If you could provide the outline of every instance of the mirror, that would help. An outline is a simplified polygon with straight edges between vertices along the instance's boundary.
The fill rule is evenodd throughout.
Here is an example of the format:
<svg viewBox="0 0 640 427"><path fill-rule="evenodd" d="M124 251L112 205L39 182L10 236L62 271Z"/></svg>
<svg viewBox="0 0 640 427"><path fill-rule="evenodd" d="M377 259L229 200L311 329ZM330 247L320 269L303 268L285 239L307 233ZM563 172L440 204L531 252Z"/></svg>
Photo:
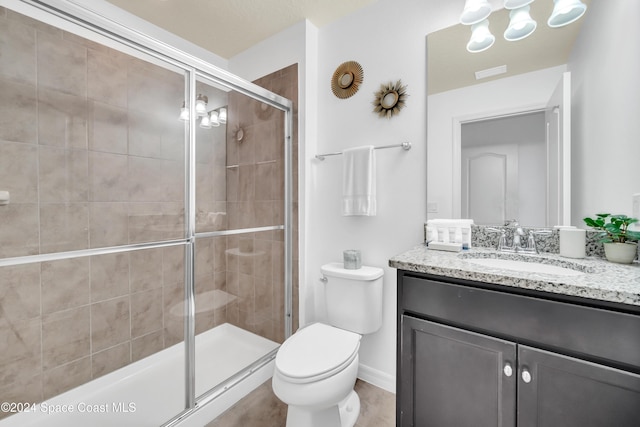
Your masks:
<svg viewBox="0 0 640 427"><path fill-rule="evenodd" d="M471 33L469 27L458 25L428 35L428 139L427 182L428 218L462 218L461 126L466 122L536 110L553 109L552 95L567 70L571 73L571 88L566 88L573 112L565 117L572 141L559 165L547 165L542 175L526 175L529 181L547 181L550 170L555 170L559 177L558 187L566 189L566 194L558 198L567 212L549 224L522 223L528 225L554 225L562 223L583 226L582 218L600 211L631 213L631 195L639 192L640 172L631 157L640 155L637 140L640 103L637 98L622 94L637 93L638 80L632 76L640 69L638 56L628 53L638 51L638 32L632 17L640 8L623 0L601 1L584 1L588 6L587 13L580 20L559 29L549 29L546 21L552 10L553 1L539 0L531 4L531 16L538 21L538 27L532 36L518 42L505 42L502 34L508 23L508 13L504 10L493 12L489 18L490 29L496 37L496 44L485 52L473 54L466 52L466 44ZM627 28L627 24L634 28L632 34L625 34L624 43L615 36L618 28ZM620 166L609 152L609 148L627 154L617 157L625 166ZM476 71L489 77L476 80ZM512 202L520 206L526 205L525 200ZM507 73L493 75L503 69L506 64Z"/></svg>

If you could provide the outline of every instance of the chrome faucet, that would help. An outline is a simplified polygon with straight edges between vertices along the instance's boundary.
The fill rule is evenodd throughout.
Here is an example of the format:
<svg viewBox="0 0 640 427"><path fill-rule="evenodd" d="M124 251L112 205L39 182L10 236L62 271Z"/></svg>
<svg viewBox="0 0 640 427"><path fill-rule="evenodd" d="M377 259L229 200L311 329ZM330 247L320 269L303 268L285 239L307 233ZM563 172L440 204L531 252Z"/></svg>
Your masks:
<svg viewBox="0 0 640 427"><path fill-rule="evenodd" d="M528 230L527 234L516 220L505 221L505 227L515 227L514 230L512 245L507 245L506 229L488 228L486 229L491 232L500 233L500 235L496 249L501 252L530 253L537 254L538 252L535 237L536 234L550 234L552 230ZM527 236L526 241L522 237Z"/></svg>

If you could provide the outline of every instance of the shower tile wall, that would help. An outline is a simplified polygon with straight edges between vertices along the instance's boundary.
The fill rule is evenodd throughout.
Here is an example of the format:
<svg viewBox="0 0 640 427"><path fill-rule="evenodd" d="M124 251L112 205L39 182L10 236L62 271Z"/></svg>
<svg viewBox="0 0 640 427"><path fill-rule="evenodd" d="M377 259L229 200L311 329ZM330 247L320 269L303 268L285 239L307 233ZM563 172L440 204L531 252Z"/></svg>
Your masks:
<svg viewBox="0 0 640 427"><path fill-rule="evenodd" d="M0 190L11 191L11 204L0 207L0 254L2 258L179 238L184 238L184 124L176 119L184 94L184 75L150 64L0 7ZM182 304L184 291L184 247L172 247L0 268L0 395L2 401L33 402L48 398L183 340Z"/></svg>
<svg viewBox="0 0 640 427"><path fill-rule="evenodd" d="M229 121L227 125L227 208L230 228L257 227L284 223L284 167L283 130L284 112L232 92L229 97ZM227 321L277 342L284 342L284 266L284 246L283 231L228 237L226 256L226 285L229 292L238 297L226 310ZM297 203L297 163L298 141L297 130L298 68L295 64L258 79L254 83L294 101L293 129L294 201L294 286L294 308L293 329L297 329L298 298Z"/></svg>

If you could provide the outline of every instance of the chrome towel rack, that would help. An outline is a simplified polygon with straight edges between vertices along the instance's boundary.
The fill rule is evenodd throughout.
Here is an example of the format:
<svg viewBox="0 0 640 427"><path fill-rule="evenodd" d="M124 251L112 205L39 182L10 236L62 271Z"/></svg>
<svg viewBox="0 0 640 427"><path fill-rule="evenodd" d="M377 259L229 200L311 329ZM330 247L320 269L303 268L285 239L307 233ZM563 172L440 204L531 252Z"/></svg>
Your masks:
<svg viewBox="0 0 640 427"><path fill-rule="evenodd" d="M380 149L397 148L401 148L406 151L407 151L411 149L411 143L409 142L403 142L400 144L395 144L375 147L373 148L377 150ZM325 160L325 157L338 155L342 155L344 153L341 151L339 152L335 152L323 154L318 154L314 157L319 160Z"/></svg>

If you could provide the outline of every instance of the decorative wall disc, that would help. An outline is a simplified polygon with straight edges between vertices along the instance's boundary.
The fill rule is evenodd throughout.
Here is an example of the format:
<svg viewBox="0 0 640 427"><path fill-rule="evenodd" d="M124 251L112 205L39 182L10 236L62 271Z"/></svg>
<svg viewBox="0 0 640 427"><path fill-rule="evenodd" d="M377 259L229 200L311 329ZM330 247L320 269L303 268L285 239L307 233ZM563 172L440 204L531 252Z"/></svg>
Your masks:
<svg viewBox="0 0 640 427"><path fill-rule="evenodd" d="M354 95L358 90L363 81L363 71L362 67L358 62L352 61L347 61L338 66L333 75L331 81L331 87L335 96L342 99L348 98Z"/></svg>
<svg viewBox="0 0 640 427"><path fill-rule="evenodd" d="M380 85L380 90L375 93L375 98L373 102L374 107L373 112L377 113L381 117L385 117L390 118L395 115L399 114L400 110L404 108L406 99L408 95L406 92L406 85L402 85L401 80L398 80L395 84L392 82Z"/></svg>

